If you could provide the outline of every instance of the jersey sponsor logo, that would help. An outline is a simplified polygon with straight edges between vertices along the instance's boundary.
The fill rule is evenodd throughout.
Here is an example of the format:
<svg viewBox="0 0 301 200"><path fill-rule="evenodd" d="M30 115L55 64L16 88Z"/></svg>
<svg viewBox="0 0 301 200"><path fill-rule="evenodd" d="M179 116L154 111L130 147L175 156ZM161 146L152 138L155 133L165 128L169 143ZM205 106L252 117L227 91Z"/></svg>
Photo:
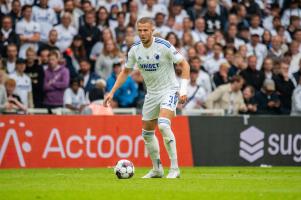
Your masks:
<svg viewBox="0 0 301 200"><path fill-rule="evenodd" d="M146 71L156 71L159 67L159 63L147 63L143 64L139 64L140 68L144 69Z"/></svg>

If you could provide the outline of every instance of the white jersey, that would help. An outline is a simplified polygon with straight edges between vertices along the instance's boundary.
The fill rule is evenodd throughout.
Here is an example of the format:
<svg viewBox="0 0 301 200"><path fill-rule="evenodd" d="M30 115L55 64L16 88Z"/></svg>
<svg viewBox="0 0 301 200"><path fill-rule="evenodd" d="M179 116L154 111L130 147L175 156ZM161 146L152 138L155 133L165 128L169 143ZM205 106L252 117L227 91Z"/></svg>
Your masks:
<svg viewBox="0 0 301 200"><path fill-rule="evenodd" d="M20 35L28 37L32 37L35 33L39 33L40 35L40 25L32 20L30 21L29 22L24 19L23 19L16 23L16 33ZM32 43L28 42L24 43L23 43L20 48L19 55L20 58L26 58L26 52L27 48L31 47L35 48L36 51L38 47L37 43Z"/></svg>
<svg viewBox="0 0 301 200"><path fill-rule="evenodd" d="M45 41L44 42L48 41L48 36L50 31L53 27L53 25L57 24L57 18L56 14L52 8L42 8L38 6L34 6L33 9L33 20L38 23L39 23L40 27L42 27L41 32L41 41Z"/></svg>
<svg viewBox="0 0 301 200"><path fill-rule="evenodd" d="M70 25L68 28L65 27L61 24L58 25L53 28L57 31L58 35L58 40L56 44L57 47L59 48L61 52L63 52L68 48L69 48L73 40L73 38L77 33L76 29Z"/></svg>
<svg viewBox="0 0 301 200"><path fill-rule="evenodd" d="M173 90L179 90L179 84L176 78L174 67L173 63L178 63L185 58L167 41L163 39L154 37L151 46L146 49L140 41L135 43L130 50L128 54L128 58L126 64L126 68L134 68L136 63L143 76L147 89L148 94L157 94L168 91Z"/></svg>
<svg viewBox="0 0 301 200"><path fill-rule="evenodd" d="M10 78L14 79L16 81L16 85L15 94L17 94L20 98L23 104L28 107L28 96L31 91L32 93L32 87L31 80L28 75L24 74L22 76L16 73L14 73L10 75Z"/></svg>

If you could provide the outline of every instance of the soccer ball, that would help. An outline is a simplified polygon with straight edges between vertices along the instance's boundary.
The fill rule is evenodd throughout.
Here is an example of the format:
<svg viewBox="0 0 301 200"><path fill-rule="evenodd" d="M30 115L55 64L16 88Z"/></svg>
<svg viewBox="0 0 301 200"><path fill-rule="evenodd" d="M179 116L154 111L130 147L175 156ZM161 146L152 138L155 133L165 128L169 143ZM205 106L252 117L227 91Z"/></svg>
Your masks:
<svg viewBox="0 0 301 200"><path fill-rule="evenodd" d="M134 174L134 166L132 162L128 160L122 159L124 160L119 160L114 169L114 172L119 179L126 179L131 178Z"/></svg>

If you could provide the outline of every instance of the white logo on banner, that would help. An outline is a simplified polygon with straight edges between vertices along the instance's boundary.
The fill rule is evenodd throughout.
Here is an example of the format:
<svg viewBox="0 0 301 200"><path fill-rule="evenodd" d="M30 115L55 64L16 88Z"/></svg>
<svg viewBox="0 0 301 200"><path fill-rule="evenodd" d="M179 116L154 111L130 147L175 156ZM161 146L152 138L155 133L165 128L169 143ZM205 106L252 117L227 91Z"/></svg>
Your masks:
<svg viewBox="0 0 301 200"><path fill-rule="evenodd" d="M27 153L31 152L31 146L28 142L24 142L21 144L17 133L15 129L11 128L9 128L6 133L3 142L0 147L0 167L2 163L4 158L5 153L7 150L9 144L11 141L14 145L17 155L19 163L21 167L26 167L26 165L25 160L23 155L23 151ZM26 137L30 137L29 138L33 136L32 132L29 130L25 130L24 134L25 132ZM15 120L9 120L9 125L16 126L15 123L16 123ZM23 128L25 127L25 123L21 122L17 125L21 128ZM0 122L0 128L2 128L6 126L7 125L3 122Z"/></svg>
<svg viewBox="0 0 301 200"><path fill-rule="evenodd" d="M264 137L264 133L256 127L253 126L249 128L242 132L241 131L240 137L241 141L240 142L240 150L239 155L246 160L251 163L255 161L264 156L264 149L263 151L264 145L264 140L263 142Z"/></svg>

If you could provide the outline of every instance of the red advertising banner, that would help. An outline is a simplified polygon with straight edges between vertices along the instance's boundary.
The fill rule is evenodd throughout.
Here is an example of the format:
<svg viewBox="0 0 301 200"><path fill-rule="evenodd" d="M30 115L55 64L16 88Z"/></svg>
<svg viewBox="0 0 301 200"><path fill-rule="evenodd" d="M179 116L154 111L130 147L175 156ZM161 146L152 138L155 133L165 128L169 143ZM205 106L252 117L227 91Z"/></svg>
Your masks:
<svg viewBox="0 0 301 200"><path fill-rule="evenodd" d="M101 167L114 166L119 159L127 159L132 161L135 166L150 166L151 162L147 154L141 134L141 116L50 116L44 115L40 116L2 115L0 118L0 168L30 168L61 167ZM192 166L193 164L188 117L176 117L172 122L172 128L176 136L177 142L179 162L180 166ZM160 133L156 131L160 144L162 161L165 166L169 166L169 160Z"/></svg>

